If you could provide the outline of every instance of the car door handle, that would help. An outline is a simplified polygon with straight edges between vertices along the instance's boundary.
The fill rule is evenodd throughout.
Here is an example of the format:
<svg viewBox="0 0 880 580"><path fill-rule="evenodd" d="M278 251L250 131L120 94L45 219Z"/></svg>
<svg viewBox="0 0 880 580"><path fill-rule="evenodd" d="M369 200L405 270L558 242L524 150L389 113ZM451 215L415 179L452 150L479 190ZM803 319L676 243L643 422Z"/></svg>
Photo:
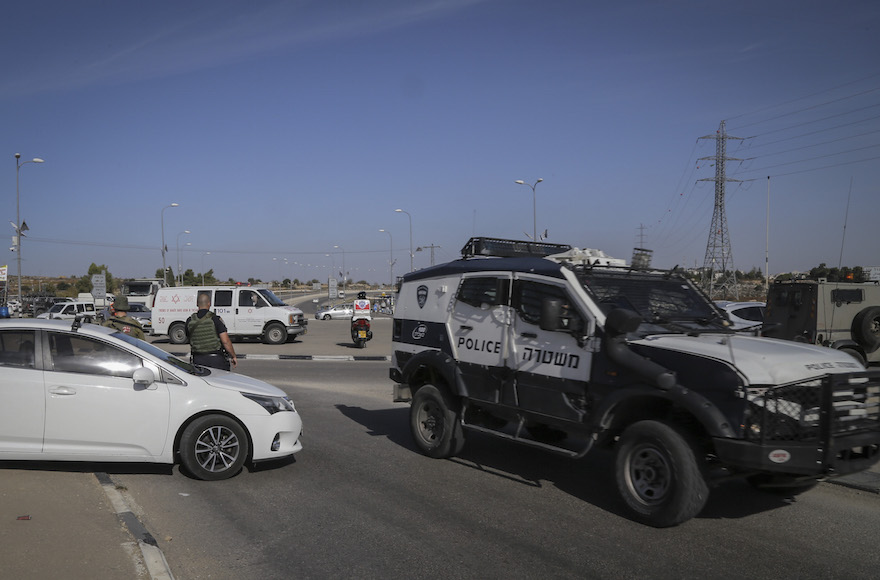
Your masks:
<svg viewBox="0 0 880 580"><path fill-rule="evenodd" d="M460 330L464 330L469 331L473 330L473 328L472 326L462 325L460 326Z"/></svg>
<svg viewBox="0 0 880 580"><path fill-rule="evenodd" d="M536 333L528 332L524 332L520 334L522 335L521 336L525 338L530 338L534 339L538 338Z"/></svg>
<svg viewBox="0 0 880 580"><path fill-rule="evenodd" d="M48 390L51 394L62 395L75 395L77 391L73 388L69 387L57 386L59 387L52 387Z"/></svg>

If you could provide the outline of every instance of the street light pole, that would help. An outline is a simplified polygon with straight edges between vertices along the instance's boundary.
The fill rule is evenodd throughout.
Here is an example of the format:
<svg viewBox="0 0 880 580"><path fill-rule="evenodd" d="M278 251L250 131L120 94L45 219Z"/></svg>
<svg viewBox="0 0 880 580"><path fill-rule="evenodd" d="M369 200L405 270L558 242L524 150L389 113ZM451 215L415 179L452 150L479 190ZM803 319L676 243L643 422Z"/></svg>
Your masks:
<svg viewBox="0 0 880 580"><path fill-rule="evenodd" d="M393 239L392 235L389 230L381 229L378 231L387 233L389 236L389 284L390 288L393 288L393 267L394 263L393 256Z"/></svg>
<svg viewBox="0 0 880 580"><path fill-rule="evenodd" d="M180 205L177 203L173 203L169 205L164 207L163 207L160 213L161 221L161 229L162 241L161 252L163 264L163 284L167 286L167 269L166 265L165 256L167 249L165 244L164 235L164 213L165 209L172 207L177 207Z"/></svg>
<svg viewBox="0 0 880 580"><path fill-rule="evenodd" d="M210 252L204 252L202 255L201 267L202 273L202 286L206 285L205 284L204 260L204 256L209 255L212 253Z"/></svg>
<svg viewBox="0 0 880 580"><path fill-rule="evenodd" d="M178 233L177 237L176 246L177 264L178 268L177 277L179 281L177 285L179 286L182 285L181 265L180 254L180 247L179 240L181 235L192 233L188 230L184 230L183 232Z"/></svg>
<svg viewBox="0 0 880 580"><path fill-rule="evenodd" d="M542 182L544 179L540 178L532 185L527 183L522 180L516 180L515 182L516 184L525 185L531 188L533 192L533 241L536 242L538 241L537 235L536 216L536 196L535 189L538 183Z"/></svg>
<svg viewBox="0 0 880 580"><path fill-rule="evenodd" d="M342 264L343 286L343 293L347 292L346 291L346 283L347 273L345 265L345 251L343 247L339 245L335 245L334 248L338 248L342 250Z"/></svg>
<svg viewBox="0 0 880 580"><path fill-rule="evenodd" d="M24 307L22 295L21 251L23 230L20 214L19 175L21 165L28 163L42 163L45 161L40 158L34 158L28 161L20 162L20 154L15 152L16 166L16 222L15 227L17 240L15 245L17 256L17 280L19 308L19 317L22 316Z"/></svg>
<svg viewBox="0 0 880 580"><path fill-rule="evenodd" d="M411 215L407 212L401 209L396 209L395 212L403 213L407 215L409 219L409 242L410 250L409 248L410 262L410 272L414 271L413 262L414 255L413 251L412 232L412 222Z"/></svg>

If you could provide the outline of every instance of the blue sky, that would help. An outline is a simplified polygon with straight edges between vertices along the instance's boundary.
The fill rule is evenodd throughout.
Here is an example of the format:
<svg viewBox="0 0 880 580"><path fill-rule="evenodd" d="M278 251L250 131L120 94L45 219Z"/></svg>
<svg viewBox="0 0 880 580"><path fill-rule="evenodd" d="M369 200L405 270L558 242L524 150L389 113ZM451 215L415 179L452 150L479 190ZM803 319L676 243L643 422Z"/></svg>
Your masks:
<svg viewBox="0 0 880 580"><path fill-rule="evenodd" d="M409 270L409 220L411 215L413 247L435 246L435 262L452 260L472 234L522 239L534 229L549 231L548 241L598 249L629 260L634 246L653 248L655 266L703 265L712 213L715 171L713 138L723 119L729 135L748 139L727 141L727 176L727 212L734 266L742 270L765 267L767 190L770 195L769 271L804 270L819 264L878 266L880 190L880 5L870 0L838 2L586 1L442 0L153 2L44 1L8 5L0 26L0 48L6 57L0 81L0 151L9 156L0 181L7 221L15 221L15 154L46 161L20 168L21 215L29 227L22 254L24 275L84 275L90 263L106 264L115 276L151 276L160 266L162 215L170 265L176 267L178 241L184 269L213 270L220 279L325 278L343 267L357 280L387 282L392 252L395 276ZM414 252L415 268L430 265L431 251ZM532 189L513 182L538 180L534 215ZM15 274L15 254L9 251L10 274Z"/></svg>

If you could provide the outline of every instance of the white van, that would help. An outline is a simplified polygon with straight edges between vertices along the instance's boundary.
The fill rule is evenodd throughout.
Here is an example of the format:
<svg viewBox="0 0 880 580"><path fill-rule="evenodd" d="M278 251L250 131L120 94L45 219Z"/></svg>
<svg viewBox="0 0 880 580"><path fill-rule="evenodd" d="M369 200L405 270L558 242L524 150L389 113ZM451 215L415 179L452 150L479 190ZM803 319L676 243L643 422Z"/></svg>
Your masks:
<svg viewBox="0 0 880 580"><path fill-rule="evenodd" d="M308 323L300 309L286 304L268 289L245 287L215 286L169 287L159 289L152 307L152 335L168 335L172 344L187 343L186 322L191 315L197 311L197 296L207 292L211 297L212 311L222 317L230 336L257 336L269 344L284 344L290 336L306 334Z"/></svg>
<svg viewBox="0 0 880 580"><path fill-rule="evenodd" d="M38 319L65 319L70 320L79 317L86 322L92 322L97 318L97 314L95 304L89 301L62 301L55 304L47 311L37 316Z"/></svg>

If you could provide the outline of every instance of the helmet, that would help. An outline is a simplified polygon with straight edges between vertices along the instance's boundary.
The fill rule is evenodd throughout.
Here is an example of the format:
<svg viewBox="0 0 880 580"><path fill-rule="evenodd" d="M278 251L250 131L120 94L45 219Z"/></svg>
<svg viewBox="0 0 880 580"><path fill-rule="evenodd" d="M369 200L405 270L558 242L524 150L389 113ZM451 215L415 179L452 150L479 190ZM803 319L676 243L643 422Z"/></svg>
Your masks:
<svg viewBox="0 0 880 580"><path fill-rule="evenodd" d="M364 291L362 291L357 294L357 298L360 299L366 299L367 297L366 292Z"/></svg>
<svg viewBox="0 0 880 580"><path fill-rule="evenodd" d="M129 309L129 304L128 300L126 296L120 296L116 298L112 304L113 309L117 311L127 312Z"/></svg>

